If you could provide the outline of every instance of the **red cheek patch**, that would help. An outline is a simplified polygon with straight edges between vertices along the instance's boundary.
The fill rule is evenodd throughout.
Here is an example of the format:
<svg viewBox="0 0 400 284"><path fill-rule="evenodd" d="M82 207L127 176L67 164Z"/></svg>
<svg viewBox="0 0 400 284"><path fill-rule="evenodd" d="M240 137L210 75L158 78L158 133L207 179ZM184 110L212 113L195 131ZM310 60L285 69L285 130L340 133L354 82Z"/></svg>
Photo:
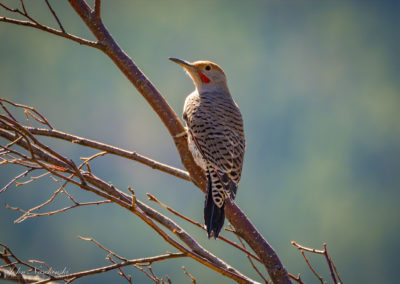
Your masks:
<svg viewBox="0 0 400 284"><path fill-rule="evenodd" d="M210 81L211 80L200 71L197 71L199 76L200 76L201 81L204 83L209 83Z"/></svg>

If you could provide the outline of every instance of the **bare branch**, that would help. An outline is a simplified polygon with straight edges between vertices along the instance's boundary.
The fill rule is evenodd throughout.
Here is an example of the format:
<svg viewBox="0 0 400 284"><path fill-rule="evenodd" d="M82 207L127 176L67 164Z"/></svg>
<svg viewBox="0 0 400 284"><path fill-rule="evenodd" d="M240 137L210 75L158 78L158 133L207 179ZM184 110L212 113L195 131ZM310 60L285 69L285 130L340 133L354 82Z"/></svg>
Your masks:
<svg viewBox="0 0 400 284"><path fill-rule="evenodd" d="M2 98L0 98L0 104L3 109L9 116L9 117L15 121L17 121L15 118L8 110L4 105L2 102L2 100L6 100ZM1 6L1 2L0 4Z"/></svg>
<svg viewBox="0 0 400 284"><path fill-rule="evenodd" d="M302 280L300 276L300 275L299 273L297 277L290 273L289 272L289 277L298 283L303 284L305 284Z"/></svg>
<svg viewBox="0 0 400 284"><path fill-rule="evenodd" d="M49 216L67 211L73 209L77 207L80 207L92 205L99 205L111 203L111 201L107 200L100 200L102 201L84 202L78 203L73 205L49 212L39 213L30 212L31 209L27 211L17 207L12 207L7 204L4 206L8 209L18 211L24 214L24 215L15 220L14 223L20 223L28 219L32 218L45 216Z"/></svg>
<svg viewBox="0 0 400 284"><path fill-rule="evenodd" d="M204 265L212 269L241 283L252 283L253 281L242 274L203 248L189 235L180 227L171 220L138 200L136 200L136 208L131 207L132 202L131 198L127 195L114 187L108 184L89 173L83 173L87 182L101 189L101 191L87 185L83 185L71 180L71 182L96 194L113 201L138 216L164 239L168 243ZM153 222L151 219L155 220L174 233L187 245L193 250L191 252L174 240Z"/></svg>
<svg viewBox="0 0 400 284"><path fill-rule="evenodd" d="M323 278L318 274L312 266L305 254L304 250L301 250L301 253L305 261L310 269L317 278L321 283L321 284L325 284L327 282L324 282Z"/></svg>
<svg viewBox="0 0 400 284"><path fill-rule="evenodd" d="M105 251L109 254L117 258L122 261L127 261L127 259L122 257L118 255L114 252L106 248L93 238L84 237L80 236L78 236L76 237L82 240L92 242Z"/></svg>
<svg viewBox="0 0 400 284"><path fill-rule="evenodd" d="M0 251L0 259L1 257L8 266L9 264L9 266L14 274L15 274L16 278L17 281L24 284L25 283L26 283L23 276L15 264L19 262L13 262L9 259L6 248L4 248L2 254Z"/></svg>
<svg viewBox="0 0 400 284"><path fill-rule="evenodd" d="M5 192L9 187L10 186L14 183L18 181L17 180L26 176L35 169L30 168L32 169L29 169L18 175L14 178L1 189L0 192L1 193Z"/></svg>
<svg viewBox="0 0 400 284"><path fill-rule="evenodd" d="M147 263L151 263L161 261L168 259L184 257L186 256L182 253L169 253L167 254L151 257L127 260L119 263L114 264L93 269L78 272L64 275L54 276L50 279L39 281L35 284L44 284L50 282L50 281L74 279L74 280L85 276L97 274L102 273L113 270L123 267L136 264Z"/></svg>
<svg viewBox="0 0 400 284"><path fill-rule="evenodd" d="M182 134L185 130L177 115L168 104L160 93L119 46L112 37L104 25L100 17L96 17L96 12L91 9L84 0L69 0L70 4L88 27L98 41L93 44L93 47L100 49L112 60L121 71L132 83L148 102L159 116L169 131L174 141L180 155L183 164L190 174L192 180L204 193L206 182L203 171L196 165L188 148L186 137ZM232 202L229 199L226 204L226 215L232 225L236 228L236 232L246 241L259 257L262 261L267 269L273 281L277 283L291 283L286 270L273 249L258 231L242 211ZM68 38L62 31L53 30L52 32L49 27L42 28L36 23L32 21L25 22L17 20L0 17L0 21L12 23L34 27ZM82 187L85 187L84 182L78 171L74 173L81 179ZM72 164L66 163L69 169L76 169ZM24 10L25 15L28 13Z"/></svg>
<svg viewBox="0 0 400 284"><path fill-rule="evenodd" d="M94 9L96 15L99 19L101 16L101 0L95 0L95 4Z"/></svg>
<svg viewBox="0 0 400 284"><path fill-rule="evenodd" d="M153 279L155 279L155 280L158 284L160 281L160 280L155 274L152 269L152 266L150 265L148 265L147 268L149 271Z"/></svg>
<svg viewBox="0 0 400 284"><path fill-rule="evenodd" d="M118 274L125 278L130 284L133 284L131 275L126 275L124 271L119 266L118 271L119 271ZM106 259L110 261L111 263L116 264L117 262L109 255L107 255Z"/></svg>
<svg viewBox="0 0 400 284"><path fill-rule="evenodd" d="M270 281L264 277L264 275L262 274L254 263L252 259L248 253L247 256L247 257L250 263L253 268L265 283L271 283L271 281ZM245 249L246 251L246 247L244 243L240 237L236 234L235 234L241 244L244 250Z"/></svg>
<svg viewBox="0 0 400 284"><path fill-rule="evenodd" d="M155 277L148 272L146 271L147 270L138 265L135 265L135 268L144 273L147 277L153 281L153 282L158 284L159 283L159 279L156 277Z"/></svg>
<svg viewBox="0 0 400 284"><path fill-rule="evenodd" d="M135 208L132 207L132 199L127 195L89 173L81 171L76 165L64 157L50 149L41 143L30 133L18 123L0 115L0 119L4 121L9 128L16 131L25 137L16 143L16 144L26 149L33 154L29 157L25 158L38 165L53 175L78 186L81 188L92 192L122 206L138 216L159 234L163 239L182 252L206 266L216 271L241 283L247 283L254 282L207 251L203 248L188 234L185 231L172 221L146 205L136 200ZM44 160L52 161L56 166L64 164L69 173L76 175L80 175L81 179L86 181L85 183L79 182L53 169L52 164L48 166L39 161L36 157L36 155ZM153 222L150 218L158 221L193 250L189 250L177 242ZM9 140L15 140L15 135L10 134ZM50 159L49 155L54 155L58 159ZM96 186L89 186L86 182ZM34 144L30 144L33 139ZM68 160L69 164L65 165Z"/></svg>
<svg viewBox="0 0 400 284"><path fill-rule="evenodd" d="M95 154L87 158L85 157L81 157L80 159L85 161L77 168L81 169L81 168L86 165L87 168L90 173L92 172L91 168L89 164L89 162L90 162L95 159L99 157L103 156L108 153L104 151Z"/></svg>
<svg viewBox="0 0 400 284"><path fill-rule="evenodd" d="M0 98L0 104L10 117L11 118L15 121L17 121L12 115L7 108L3 103L4 102L9 104L17 108L21 108L25 111L29 111L34 113L35 114L40 117L40 119L35 116L35 118L38 122L47 126L51 129L53 129L53 128L46 118L38 111L33 107L24 105L22 104L18 104L4 98Z"/></svg>
<svg viewBox="0 0 400 284"><path fill-rule="evenodd" d="M182 214L170 207L164 204L158 200L155 196L148 193L146 193L150 201L154 201L155 202L172 213L181 218L198 227L204 230L205 231L206 230L204 226L198 222L195 221ZM242 251L259 262L262 263L262 261L255 255L244 248L226 238L219 234L218 238L236 248Z"/></svg>
<svg viewBox="0 0 400 284"><path fill-rule="evenodd" d="M328 264L330 270L331 276L333 280L334 283L337 284L341 282L342 282L337 272L336 267L335 267L331 258L329 254L328 253L327 248L327 244L325 243L323 244L324 250L324 255ZM338 277L340 282L337 281L335 276L335 272ZM334 266L334 270L333 268Z"/></svg>
<svg viewBox="0 0 400 284"><path fill-rule="evenodd" d="M99 18L93 16L93 12L84 0L69 0L69 2L99 42L103 43L107 47L102 50L116 65L147 101L160 118L168 130L175 143L183 164L188 171L194 183L205 193L206 187L206 181L204 173L199 166L195 163L191 154L188 148L186 136L180 135L186 131L176 114L161 94L134 63L130 57L122 50ZM239 207L228 199L226 203L226 217L235 228L240 236L246 241L259 257L267 269L272 280L276 283L291 283L287 272L274 250L265 239L258 231Z"/></svg>
<svg viewBox="0 0 400 284"><path fill-rule="evenodd" d="M13 258L15 261L12 262L14 263L20 264L32 270L51 278L52 276L52 275L45 271L26 262L22 261L17 257L15 255L7 246L1 243L0 242L0 247L4 248L3 249L3 254L0 250L1 258L4 258L1 256L6 255L8 259L9 258Z"/></svg>
<svg viewBox="0 0 400 284"><path fill-rule="evenodd" d="M31 27L37 29L56 35L73 41L79 43L79 44L89 46L97 49L101 49L104 47L98 42L96 42L85 39L82 38L68 33L63 33L63 32L50 27L39 24L33 23L29 21L26 21L9 18L0 16L0 22L2 22L14 24L22 26Z"/></svg>
<svg viewBox="0 0 400 284"><path fill-rule="evenodd" d="M16 274L12 271L7 269L1 268L0 269L0 279L13 282L20 282L20 278L19 278L22 274L23 279L25 282L26 283L35 283L38 281L42 281L46 279L44 278L43 278L38 275L31 275L20 273L21 274ZM56 284L56 282L55 282L51 281L47 283Z"/></svg>
<svg viewBox="0 0 400 284"><path fill-rule="evenodd" d="M318 250L313 248L309 248L301 245L294 241L292 241L291 244L296 247L300 250L309 252L319 254L324 254L324 251L322 250Z"/></svg>
<svg viewBox="0 0 400 284"><path fill-rule="evenodd" d="M43 178L45 176L49 175L50 173L51 172L46 172L38 176L34 176L30 177L31 178L23 182L19 182L17 181L15 182L16 186L20 186L28 184L36 180Z"/></svg>
<svg viewBox="0 0 400 284"><path fill-rule="evenodd" d="M197 283L195 278L186 270L185 266L182 266L182 268L184 272L191 280L193 284L196 284Z"/></svg>
<svg viewBox="0 0 400 284"><path fill-rule="evenodd" d="M66 33L64 28L55 12L51 6L48 0L45 0L46 3L53 16L57 22L60 28L63 33Z"/></svg>
<svg viewBox="0 0 400 284"><path fill-rule="evenodd" d="M27 131L31 132L32 134L37 135L52 137L72 142L80 145L89 147L104 151L108 153L126 158L132 160L139 162L152 168L152 169L156 169L174 176L188 181L192 181L188 173L184 171L162 163L156 161L150 158L144 156L136 152L129 151L99 142L63 132L53 129L43 129L39 128L25 127Z"/></svg>
<svg viewBox="0 0 400 284"><path fill-rule="evenodd" d="M331 276L332 279L335 284L339 284L343 282L341 280L336 268L327 250L327 246L325 242L323 245L324 249L322 250L318 250L313 248L309 248L301 245L297 243L294 241L292 241L292 245L298 248L301 252L306 262L310 269L313 273L320 281L321 283L325 283L312 266L304 253L307 252L323 255L324 255L329 267ZM338 277L339 281L340 282L337 281L336 276Z"/></svg>

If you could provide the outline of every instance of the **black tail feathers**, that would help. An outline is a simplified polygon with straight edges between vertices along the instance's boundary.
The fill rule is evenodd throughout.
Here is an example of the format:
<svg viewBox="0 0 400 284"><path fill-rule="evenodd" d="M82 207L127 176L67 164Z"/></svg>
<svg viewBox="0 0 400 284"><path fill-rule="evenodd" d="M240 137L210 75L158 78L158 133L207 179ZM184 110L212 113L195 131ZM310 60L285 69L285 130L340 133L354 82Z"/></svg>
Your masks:
<svg viewBox="0 0 400 284"><path fill-rule="evenodd" d="M207 187L207 192L205 201L204 214L205 223L207 231L208 237L209 239L212 235L216 240L223 226L225 217L225 202L221 208L220 208L214 203L212 195L212 185L210 177L208 173L207 180L208 180Z"/></svg>

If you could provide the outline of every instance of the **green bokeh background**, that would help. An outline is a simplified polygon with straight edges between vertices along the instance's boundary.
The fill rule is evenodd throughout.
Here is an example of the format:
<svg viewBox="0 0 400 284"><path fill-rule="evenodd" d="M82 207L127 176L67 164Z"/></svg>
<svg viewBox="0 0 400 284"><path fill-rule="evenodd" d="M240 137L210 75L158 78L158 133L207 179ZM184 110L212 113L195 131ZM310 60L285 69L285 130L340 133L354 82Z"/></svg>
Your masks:
<svg viewBox="0 0 400 284"><path fill-rule="evenodd" d="M398 281L400 240L400 129L399 125L400 93L400 5L397 1L103 1L102 14L106 25L116 40L159 89L180 116L185 95L193 90L192 82L177 65L167 60L171 56L189 60L208 59L224 67L232 94L240 107L244 118L247 146L242 179L236 201L276 250L290 273L300 273L306 283L318 283L307 267L300 254L290 243L292 239L304 245L319 248L326 242L345 283L394 283ZM57 129L132 150L169 164L182 167L172 140L158 118L144 100L108 58L98 51L37 30L0 23L0 96L34 107L41 111ZM77 239L77 235L94 237L107 247L128 258L135 258L159 254L172 249L132 214L113 205L83 208L50 217L31 219L19 224L12 224L19 214L4 207L4 203L28 209L46 200L58 186L49 177L22 187L13 187L0 196L0 242L7 244L21 259L43 259L56 270L73 272L107 264L103 250ZM134 188L139 199L146 200L146 191L195 220L202 221L203 194L192 185L128 160L105 155L91 166L97 175L124 190L130 185ZM185 265L200 283L232 283L223 277L189 259L154 264L153 268L159 277L168 274L174 283L189 283L180 266ZM244 256L219 241L207 240L203 231L179 220L205 247L253 278L259 280ZM68 31L92 39L91 34L65 1L51 1ZM41 139L75 161L96 152L72 144ZM43 1L27 1L27 9L42 22L56 26ZM107 283L124 280L113 272L76 281L79 283ZM2 165L0 172L0 187L22 170ZM312 256L311 261L328 281L328 269L322 258ZM69 186L69 193L84 201L98 198ZM140 271L128 270L136 283L152 283ZM66 201L59 200L48 209L66 206ZM0 1L15 6L20 1ZM0 8L0 15L11 15Z"/></svg>

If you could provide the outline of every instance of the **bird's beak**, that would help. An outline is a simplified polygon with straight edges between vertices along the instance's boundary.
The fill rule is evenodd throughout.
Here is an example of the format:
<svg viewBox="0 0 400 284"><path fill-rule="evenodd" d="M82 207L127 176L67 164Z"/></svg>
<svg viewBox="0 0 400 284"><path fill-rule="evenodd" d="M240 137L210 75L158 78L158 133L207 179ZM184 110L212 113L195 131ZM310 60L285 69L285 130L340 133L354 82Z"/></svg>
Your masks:
<svg viewBox="0 0 400 284"><path fill-rule="evenodd" d="M176 63L181 66L187 70L189 70L195 68L195 66L188 62L187 61L175 58L170 58L168 59Z"/></svg>

